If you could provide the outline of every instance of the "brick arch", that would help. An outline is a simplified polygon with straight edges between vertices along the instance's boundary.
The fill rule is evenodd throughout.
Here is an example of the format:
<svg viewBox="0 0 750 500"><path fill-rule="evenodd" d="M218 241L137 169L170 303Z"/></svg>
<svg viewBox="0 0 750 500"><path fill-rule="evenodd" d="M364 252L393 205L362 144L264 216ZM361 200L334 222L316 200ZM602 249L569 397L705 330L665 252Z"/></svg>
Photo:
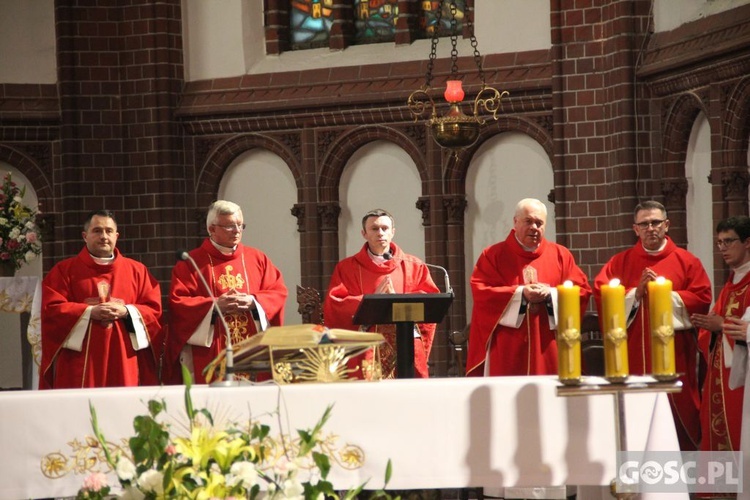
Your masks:
<svg viewBox="0 0 750 500"><path fill-rule="evenodd" d="M9 146L0 144L0 160L11 165L23 173L26 178L30 181L36 193L42 212L49 212L55 210L52 205L53 193L47 177L39 164L30 157L16 149Z"/></svg>
<svg viewBox="0 0 750 500"><path fill-rule="evenodd" d="M479 138L475 144L459 153L456 158L449 161L445 173L447 195L464 194L466 177L471 160L483 143L500 134L508 132L518 132L528 135L541 145L552 162L553 152L552 136L546 128L532 120L523 117L513 116L502 117L495 122L484 125L480 131Z"/></svg>
<svg viewBox="0 0 750 500"><path fill-rule="evenodd" d="M750 77L745 77L735 86L727 100L725 107L726 113L724 120L727 125L725 134L722 140L723 167L747 167L747 152L750 145L750 97Z"/></svg>
<svg viewBox="0 0 750 500"><path fill-rule="evenodd" d="M392 128L381 126L361 126L348 131L335 141L320 163L323 167L320 175L319 186L319 195L321 202L338 201L338 188L343 171L348 161L356 150L369 143L378 140L384 140L395 144L403 149L413 160L418 170L422 183L424 192L426 183L428 179L428 173L425 158L415 142L402 132Z"/></svg>
<svg viewBox="0 0 750 500"><path fill-rule="evenodd" d="M663 153L664 178L685 178L684 168L691 131L698 113L702 111L708 118L710 115L698 95L691 93L685 93L674 101L667 112L663 133L664 138Z"/></svg>
<svg viewBox="0 0 750 500"><path fill-rule="evenodd" d="M232 137L222 142L215 147L198 173L195 191L198 206L208 206L213 200L219 188L220 182L224 174L234 160L242 154L256 148L266 149L280 157L290 169L294 177L299 199L303 183L303 178L300 167L292 151L282 143L267 136L256 134L249 134Z"/></svg>

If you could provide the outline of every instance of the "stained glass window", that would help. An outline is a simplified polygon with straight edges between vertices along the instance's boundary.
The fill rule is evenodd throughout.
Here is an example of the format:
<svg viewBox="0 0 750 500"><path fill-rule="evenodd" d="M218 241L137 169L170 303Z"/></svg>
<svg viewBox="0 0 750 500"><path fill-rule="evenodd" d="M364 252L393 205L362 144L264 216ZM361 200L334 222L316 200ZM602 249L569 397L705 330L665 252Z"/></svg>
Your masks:
<svg viewBox="0 0 750 500"><path fill-rule="evenodd" d="M437 25L440 2L439 0L421 0L422 16L420 20L420 28L426 37L431 37ZM451 29L452 20L451 7L451 1L445 0L443 3L442 13L440 15L440 21L439 32L441 36L448 36L452 34ZM460 35L463 28L463 22L465 14L465 0L455 0L456 11L455 16L456 25L453 34Z"/></svg>
<svg viewBox="0 0 750 500"><path fill-rule="evenodd" d="M354 44L360 44L386 42L392 42L395 38L395 28L399 13L398 0L354 0L355 38Z"/></svg>
<svg viewBox="0 0 750 500"><path fill-rule="evenodd" d="M351 2L350 18L339 22L353 23L353 39L347 42L353 44L365 44L391 42L395 40L396 25L399 14L399 0L335 0L339 2ZM333 14L334 0L294 0L289 1L291 49L296 50L328 46L331 27L334 21ZM441 0L416 0L412 7L419 20L418 30L410 36L417 38L431 38L437 28L440 36L461 35L464 21L466 0L444 0L440 10ZM451 14L452 4L455 5L455 15Z"/></svg>
<svg viewBox="0 0 750 500"><path fill-rule="evenodd" d="M290 29L292 40L292 49L298 49L324 47L328 45L329 33L333 21L332 0L295 0L291 2L290 21Z"/></svg>

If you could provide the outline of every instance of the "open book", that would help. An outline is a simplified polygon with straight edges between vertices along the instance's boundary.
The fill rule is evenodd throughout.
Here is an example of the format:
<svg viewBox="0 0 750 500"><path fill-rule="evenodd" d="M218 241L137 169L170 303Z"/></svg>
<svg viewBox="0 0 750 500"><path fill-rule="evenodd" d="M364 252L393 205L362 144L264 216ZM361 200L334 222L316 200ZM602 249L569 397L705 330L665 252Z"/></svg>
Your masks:
<svg viewBox="0 0 750 500"><path fill-rule="evenodd" d="M363 332L341 329L330 329L324 326L315 324L301 324L288 326L272 327L238 343L233 346L233 353L234 371L270 371L271 353L272 349L275 357L294 357L298 352L301 358L304 350L329 345L338 345L344 347L349 354L356 355L385 341L380 333ZM226 354L223 350L206 368L206 374L219 368L222 372Z"/></svg>

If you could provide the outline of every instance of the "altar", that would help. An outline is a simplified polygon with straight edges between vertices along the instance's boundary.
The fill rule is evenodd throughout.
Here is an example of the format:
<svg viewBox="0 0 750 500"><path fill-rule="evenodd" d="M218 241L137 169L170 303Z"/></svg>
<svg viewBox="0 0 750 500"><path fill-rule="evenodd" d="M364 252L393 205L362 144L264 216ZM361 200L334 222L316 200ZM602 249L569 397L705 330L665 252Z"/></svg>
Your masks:
<svg viewBox="0 0 750 500"><path fill-rule="evenodd" d="M264 385L219 388L196 385L191 391L195 407L209 409L217 420L234 421L258 420L271 426L273 436L315 426L327 406L332 405L332 415L323 432L330 435L332 469L329 478L339 490L368 481L368 488L381 488L389 458L394 472L388 487L395 489L565 485L608 485L615 476L616 442L611 396L557 397L557 377L496 377L478 378L408 379L328 384ZM1 466L0 498L29 498L74 496L86 475L103 464L97 461L90 421L89 402L96 408L100 427L109 442L119 443L133 435L133 416L147 413L146 404L151 398L166 401L170 421L185 423L183 386L137 388L0 392L0 432ZM678 450L678 445L667 397L662 393L626 394L628 450ZM355 452L362 458L355 463L341 458ZM109 484L118 484L112 473Z"/></svg>
<svg viewBox="0 0 750 500"><path fill-rule="evenodd" d="M34 276L23 276L18 275L11 277L0 277L0 389L35 389L38 385L38 368L41 356L41 278Z"/></svg>

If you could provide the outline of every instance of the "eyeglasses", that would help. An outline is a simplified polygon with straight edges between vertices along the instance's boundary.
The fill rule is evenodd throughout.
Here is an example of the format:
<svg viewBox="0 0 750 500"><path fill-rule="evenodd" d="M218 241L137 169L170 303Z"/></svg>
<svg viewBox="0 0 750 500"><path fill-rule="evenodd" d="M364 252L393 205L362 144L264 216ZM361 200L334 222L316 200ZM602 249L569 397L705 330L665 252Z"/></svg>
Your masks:
<svg viewBox="0 0 750 500"><path fill-rule="evenodd" d="M234 231L242 231L246 228L246 224L236 224L224 226L223 225L213 224L214 226L219 227L229 232Z"/></svg>
<svg viewBox="0 0 750 500"><path fill-rule="evenodd" d="M740 240L740 238L727 238L725 239L721 239L717 240L717 247L721 249L723 246L724 248L728 247L735 242Z"/></svg>
<svg viewBox="0 0 750 500"><path fill-rule="evenodd" d="M646 221L635 223L635 225L639 227L641 229L647 229L650 227L654 229L659 229L666 220L667 219L662 219L664 220L658 220Z"/></svg>

